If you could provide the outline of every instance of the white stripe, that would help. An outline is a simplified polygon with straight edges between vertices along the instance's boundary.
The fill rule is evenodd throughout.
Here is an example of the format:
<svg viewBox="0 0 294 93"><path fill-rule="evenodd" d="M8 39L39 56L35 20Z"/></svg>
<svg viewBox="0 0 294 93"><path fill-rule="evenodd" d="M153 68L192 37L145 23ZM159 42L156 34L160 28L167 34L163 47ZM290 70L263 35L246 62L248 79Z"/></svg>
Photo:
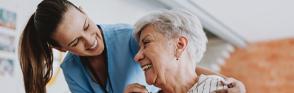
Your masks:
<svg viewBox="0 0 294 93"><path fill-rule="evenodd" d="M218 89L223 89L224 87L220 82L224 80L222 77L211 75L200 75L199 78L198 82L187 92L190 93L209 93Z"/></svg>

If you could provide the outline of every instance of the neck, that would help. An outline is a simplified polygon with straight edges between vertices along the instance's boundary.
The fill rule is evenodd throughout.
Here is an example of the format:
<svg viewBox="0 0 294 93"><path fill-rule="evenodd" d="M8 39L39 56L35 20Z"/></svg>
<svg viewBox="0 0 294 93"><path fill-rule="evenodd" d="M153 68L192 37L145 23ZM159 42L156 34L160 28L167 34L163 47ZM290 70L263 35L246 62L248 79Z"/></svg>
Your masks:
<svg viewBox="0 0 294 93"><path fill-rule="evenodd" d="M103 51L102 54L95 56L90 56L86 58L91 62L95 60L105 60L105 53Z"/></svg>
<svg viewBox="0 0 294 93"><path fill-rule="evenodd" d="M106 58L104 53L104 51L101 55L92 57L88 57L89 62L88 65L89 69L90 67L91 72L93 75L96 81L100 84L104 86L106 85L105 82L106 81L108 77L107 76L107 67L106 63L107 65L105 58Z"/></svg>
<svg viewBox="0 0 294 93"><path fill-rule="evenodd" d="M87 57L88 61L89 59L89 63L88 63L90 68L94 70L96 72L105 71L106 69L106 60L104 59L106 59L104 51L103 53L97 56L95 56Z"/></svg>
<svg viewBox="0 0 294 93"><path fill-rule="evenodd" d="M163 92L166 93L185 93L189 91L189 89L193 87L196 82L197 84L198 79L197 75L195 71L191 65L191 61L185 61L184 63L184 59L183 61L179 63L179 67L176 69L179 69L174 75L173 77L176 77L172 79L174 80L169 80L169 84L165 84L168 86L164 88L163 87Z"/></svg>

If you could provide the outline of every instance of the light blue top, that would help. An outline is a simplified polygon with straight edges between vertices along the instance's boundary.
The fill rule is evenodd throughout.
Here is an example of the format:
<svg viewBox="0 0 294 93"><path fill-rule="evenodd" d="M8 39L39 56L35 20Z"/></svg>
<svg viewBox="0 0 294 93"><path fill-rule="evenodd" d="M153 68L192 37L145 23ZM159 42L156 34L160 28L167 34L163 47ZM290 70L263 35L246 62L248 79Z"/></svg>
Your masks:
<svg viewBox="0 0 294 93"><path fill-rule="evenodd" d="M94 81L91 73L90 75L90 70L83 65L80 57L71 53L67 53L66 57L61 65L65 78L72 93L102 93L106 90L106 92L111 93L123 93L125 87L129 84L133 83L137 83L145 85L150 92L155 92L159 90L156 87L148 86L145 81L144 73L140 67L140 65L133 60L134 55L138 52L138 45L132 34L133 29L132 26L124 24L116 24L114 25L100 25L104 36L105 48L107 51L107 56L108 72L109 76L106 83L106 89L105 89Z"/></svg>

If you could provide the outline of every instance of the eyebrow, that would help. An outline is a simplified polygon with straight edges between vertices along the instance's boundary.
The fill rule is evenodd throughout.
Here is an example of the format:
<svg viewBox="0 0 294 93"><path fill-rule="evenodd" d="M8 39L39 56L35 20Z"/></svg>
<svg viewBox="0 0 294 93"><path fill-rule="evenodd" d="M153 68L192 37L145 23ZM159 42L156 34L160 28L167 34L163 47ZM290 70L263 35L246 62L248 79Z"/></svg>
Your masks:
<svg viewBox="0 0 294 93"><path fill-rule="evenodd" d="M75 38L75 39L71 41L71 42L66 45L69 46L73 43L73 42L77 40L79 38ZM83 29L83 31L86 24L86 22L88 18L87 16L84 22Z"/></svg>

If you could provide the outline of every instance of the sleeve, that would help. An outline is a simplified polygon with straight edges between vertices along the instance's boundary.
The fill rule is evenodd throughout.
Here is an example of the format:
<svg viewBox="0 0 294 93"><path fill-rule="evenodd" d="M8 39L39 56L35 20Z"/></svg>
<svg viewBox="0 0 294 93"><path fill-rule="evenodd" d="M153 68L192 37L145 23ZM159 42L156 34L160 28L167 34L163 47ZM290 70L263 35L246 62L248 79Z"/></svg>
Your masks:
<svg viewBox="0 0 294 93"><path fill-rule="evenodd" d="M134 28L132 25L126 24L116 24L116 25L115 29L121 31L122 31L127 34L127 38L129 38L129 46L132 57L134 57L138 51L139 50L139 46L137 40L136 41L134 34L133 36Z"/></svg>
<svg viewBox="0 0 294 93"><path fill-rule="evenodd" d="M139 49L139 46L137 40L135 39L133 35L131 35L130 38L130 48L132 56L133 58L135 56Z"/></svg>
<svg viewBox="0 0 294 93"><path fill-rule="evenodd" d="M64 77L66 81L71 92L72 93L91 93L91 92L84 89L75 82L68 74L69 73L64 73Z"/></svg>

